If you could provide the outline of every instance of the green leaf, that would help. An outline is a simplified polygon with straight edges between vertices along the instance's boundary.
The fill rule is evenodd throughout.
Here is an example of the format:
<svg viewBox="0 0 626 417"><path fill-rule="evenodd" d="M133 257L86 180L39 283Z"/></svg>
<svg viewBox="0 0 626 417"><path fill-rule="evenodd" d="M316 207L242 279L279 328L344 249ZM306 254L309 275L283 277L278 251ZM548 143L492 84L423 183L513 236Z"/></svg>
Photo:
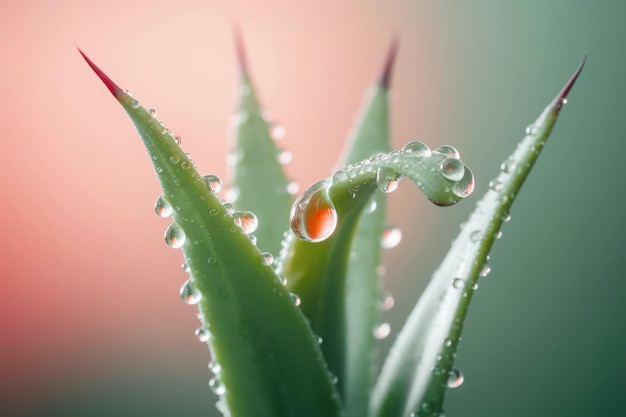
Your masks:
<svg viewBox="0 0 626 417"><path fill-rule="evenodd" d="M174 222L165 234L172 247L182 247L191 275L190 281L183 286L180 293L189 304L199 301L200 315L205 325L199 330L207 336L214 363L221 367L213 386L221 396L220 403L226 406L233 417L266 416L302 417L337 416L341 414L339 396L330 378L318 344L302 313L294 304L292 297L269 266L264 264L262 255L234 220L220 201L211 191L190 160L168 131L130 95L124 92L87 58L82 55L127 112L140 134L156 171L163 190L162 216L171 211ZM244 226L249 217L240 217Z"/></svg>
<svg viewBox="0 0 626 417"><path fill-rule="evenodd" d="M244 48L240 34L235 29L235 37L241 73L241 82L238 108L234 117L236 145L231 155L232 165L231 180L232 203L237 207L254 212L261 221L255 234L258 240L258 247L277 256L284 233L288 228L288 215L294 197L288 192L288 182L280 160L282 150L277 148L269 131L274 128L269 124L259 103L250 78Z"/></svg>
<svg viewBox="0 0 626 417"><path fill-rule="evenodd" d="M507 220L510 207L537 158L554 125L569 92L581 71L587 57L585 57L567 84L533 124L527 128L527 136L520 142L512 155L503 163L501 173L492 182L489 190L479 202L412 312L394 344L372 394L370 415L378 417L441 416L442 405L449 378L452 386L459 383L460 378L452 368L459 339L469 303L479 276L487 273L487 256L503 222Z"/></svg>
<svg viewBox="0 0 626 417"><path fill-rule="evenodd" d="M386 199L383 193L374 193L367 204L368 209L362 214L355 231L348 263L346 281L346 368L342 396L347 417L361 417L367 414L369 397L377 369L377 345L373 330L378 321L380 300L380 280L377 271L381 261L381 238L386 225ZM390 86L391 73L397 50L397 41L393 40L391 44L379 78L369 91L357 123L350 136L346 153L339 165L350 164L377 154L390 152L389 123L389 105L388 94Z"/></svg>
<svg viewBox="0 0 626 417"><path fill-rule="evenodd" d="M277 270L286 277L288 289L300 296L302 310L311 323L312 330L323 339L322 350L330 370L338 377L339 392L343 392L342 383L345 371L346 325L345 297L346 293L346 272L351 244L357 222L363 209L368 203L372 194L377 188L390 192L394 190L402 176L411 179L433 203L443 206L453 205L471 193L474 183L472 172L457 158L458 152L452 147L442 146L431 153L427 146L418 142L412 142L399 151L377 155L356 164L349 165L338 171L332 176L313 185L296 200L292 209L290 221L292 228L302 239L290 235L281 253ZM451 166L455 167L454 172L449 171Z"/></svg>

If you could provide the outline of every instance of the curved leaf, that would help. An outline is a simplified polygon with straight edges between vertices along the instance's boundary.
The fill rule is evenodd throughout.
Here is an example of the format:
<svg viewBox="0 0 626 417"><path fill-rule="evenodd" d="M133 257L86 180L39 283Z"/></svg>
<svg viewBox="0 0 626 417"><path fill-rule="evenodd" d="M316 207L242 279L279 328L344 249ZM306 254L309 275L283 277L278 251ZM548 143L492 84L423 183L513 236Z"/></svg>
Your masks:
<svg viewBox="0 0 626 417"><path fill-rule="evenodd" d="M221 397L220 403L233 417L266 416L339 416L341 412L338 394L330 378L317 342L300 310L295 306L292 297L269 266L264 264L262 255L234 220L239 218L239 224L246 228L247 217L232 216L213 193L169 132L128 94L124 92L83 54L88 63L127 112L141 136L158 176L163 192L164 215L171 211L174 222L165 236L173 247L182 247L192 279L180 290L183 297L188 303L198 302L204 326L199 331L207 339L216 365L213 369L217 374L212 386Z"/></svg>
<svg viewBox="0 0 626 417"><path fill-rule="evenodd" d="M488 273L487 256L503 222L507 219L509 210L523 183L530 171L551 132L560 111L585 62L586 56L567 84L533 124L527 128L527 135L518 145L514 153L503 163L501 173L491 182L490 189L479 202L412 312L394 344L372 394L370 415L378 417L440 416L445 392L448 385L457 385L462 377L452 369L456 351L467 309L479 276Z"/></svg>
<svg viewBox="0 0 626 417"><path fill-rule="evenodd" d="M322 350L330 370L338 377L339 391L343 392L342 384L345 368L346 324L345 298L346 294L346 273L351 243L359 216L377 187L388 192L394 190L403 175L412 180L433 203L443 206L452 205L471 193L474 185L472 172L459 160L451 155L459 155L453 147L443 146L432 152L422 143L412 142L404 147L403 151L394 151L388 154L381 154L356 164L346 166L331 177L316 183L298 198L292 207L291 220L292 229L299 231L300 235L313 237L318 243L298 239L292 234L283 248L277 270L286 277L288 289L300 296L302 310L311 323L312 330L323 339ZM458 168L454 173L455 181L448 179L443 175L450 176L449 168L450 164ZM328 225L336 221L336 229Z"/></svg>

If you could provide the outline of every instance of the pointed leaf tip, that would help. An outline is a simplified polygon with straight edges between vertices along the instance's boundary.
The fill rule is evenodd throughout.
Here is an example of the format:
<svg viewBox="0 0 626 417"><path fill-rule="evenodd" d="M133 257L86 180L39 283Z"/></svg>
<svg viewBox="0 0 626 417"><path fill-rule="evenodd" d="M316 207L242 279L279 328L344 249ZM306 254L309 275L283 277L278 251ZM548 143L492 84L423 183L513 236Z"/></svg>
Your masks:
<svg viewBox="0 0 626 417"><path fill-rule="evenodd" d="M245 47L243 40L243 35L240 26L236 23L232 23L232 31L235 47L237 58L241 71L244 72L247 70L247 59Z"/></svg>
<svg viewBox="0 0 626 417"><path fill-rule="evenodd" d="M391 41L389 47L387 55L383 64L382 70L379 79L379 85L388 90L391 86L391 76L397 53L398 46L399 42L398 37L394 37Z"/></svg>
<svg viewBox="0 0 626 417"><path fill-rule="evenodd" d="M78 51L87 63L96 74L102 81L112 94L115 98L119 98L123 93L122 89L118 86L97 66L85 55L81 49L77 47Z"/></svg>
<svg viewBox="0 0 626 417"><path fill-rule="evenodd" d="M558 112L566 102L566 99L571 89L575 83L583 68L586 62L587 58L587 51L582 60L572 76L570 78L563 88L556 97L553 103L554 110Z"/></svg>

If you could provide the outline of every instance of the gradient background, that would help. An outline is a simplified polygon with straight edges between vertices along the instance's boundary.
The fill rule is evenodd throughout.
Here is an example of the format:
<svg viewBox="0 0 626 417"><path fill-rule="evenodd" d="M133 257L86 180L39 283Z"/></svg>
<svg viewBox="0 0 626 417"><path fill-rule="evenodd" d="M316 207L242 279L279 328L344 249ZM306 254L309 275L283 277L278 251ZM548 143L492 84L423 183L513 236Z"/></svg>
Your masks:
<svg viewBox="0 0 626 417"><path fill-rule="evenodd" d="M626 335L624 214L625 88L621 77L626 71L626 4L623 0L427 1L214 1L25 1L0 5L0 131L3 135L0 169L2 202L0 259L0 416L216 416L208 386L207 348L194 339L195 311L181 302L177 292L184 278L181 253L167 248L161 237L168 223L154 215L151 208L160 188L131 122L74 49L78 44L111 76L183 137L183 145L204 173L226 174L225 156L229 148L229 116L235 104L237 77L230 27L233 20L242 26L260 99L288 129L283 144L295 153L288 174L304 186L329 173L367 87L375 76L392 35L399 34L401 45L394 78L392 122L395 148L411 140L456 146L477 177L477 190L469 201L444 210L432 206L408 184L391 196L390 221L402 227L405 236L399 248L389 251L386 286L396 294L396 306L386 317L397 330L466 217L525 129L559 90L588 49L590 58L547 146L512 211L512 219L492 252L492 274L480 281L456 363L467 377L462 387L447 393L447 416L558 416L625 415Z"/></svg>

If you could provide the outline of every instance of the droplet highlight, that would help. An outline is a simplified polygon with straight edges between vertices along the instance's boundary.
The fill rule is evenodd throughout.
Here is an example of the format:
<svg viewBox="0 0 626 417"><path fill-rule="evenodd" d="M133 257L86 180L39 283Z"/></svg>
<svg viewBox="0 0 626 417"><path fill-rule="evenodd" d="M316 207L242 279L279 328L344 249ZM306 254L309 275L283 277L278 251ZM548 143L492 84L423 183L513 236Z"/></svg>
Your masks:
<svg viewBox="0 0 626 417"><path fill-rule="evenodd" d="M225 394L226 390L224 386L221 382L219 378L215 377L213 377L209 382L209 386L214 393L221 396L221 395Z"/></svg>
<svg viewBox="0 0 626 417"><path fill-rule="evenodd" d="M274 260L274 258L272 254L268 252L264 252L263 254L262 252L262 261L263 265L268 265L268 266L272 264Z"/></svg>
<svg viewBox="0 0 626 417"><path fill-rule="evenodd" d="M185 234L180 226L176 223L172 223L166 230L164 237L167 244L171 247L175 249L182 247L184 245L186 238Z"/></svg>
<svg viewBox="0 0 626 417"><path fill-rule="evenodd" d="M452 284L453 288L458 289L460 289L464 287L464 280L460 278L455 278L452 282Z"/></svg>
<svg viewBox="0 0 626 417"><path fill-rule="evenodd" d="M210 338L210 334L205 328L201 327L199 327L194 332L199 342L207 342Z"/></svg>
<svg viewBox="0 0 626 417"><path fill-rule="evenodd" d="M328 180L321 180L313 185L308 189L296 200L291 209L290 216L290 225L293 231L300 239L311 242L319 242L324 240L331 236L337 225L337 213L333 203L328 194L329 183Z"/></svg>
<svg viewBox="0 0 626 417"><path fill-rule="evenodd" d="M385 322L386 323L382 323L375 328L374 331L374 336L375 338L380 340L385 338L390 334L391 330L390 324Z"/></svg>

